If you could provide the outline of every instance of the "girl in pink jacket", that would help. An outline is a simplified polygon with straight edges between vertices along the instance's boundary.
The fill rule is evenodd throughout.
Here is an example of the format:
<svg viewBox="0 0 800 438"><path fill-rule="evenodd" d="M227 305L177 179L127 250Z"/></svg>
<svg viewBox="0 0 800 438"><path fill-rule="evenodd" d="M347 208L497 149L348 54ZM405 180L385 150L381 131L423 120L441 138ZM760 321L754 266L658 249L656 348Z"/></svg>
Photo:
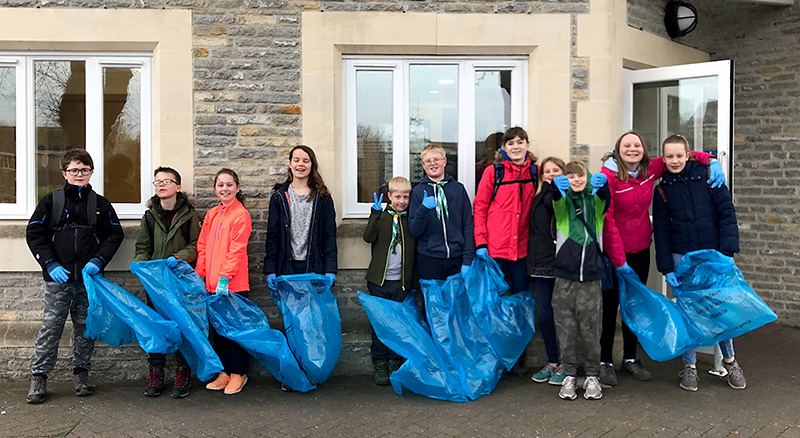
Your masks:
<svg viewBox="0 0 800 438"><path fill-rule="evenodd" d="M601 171L607 176L611 199L610 209L606 212L603 235L604 251L615 268L620 270L635 271L642 283L646 283L650 265L650 246L653 231L649 211L653 196L654 183L664 173L665 165L661 156L650 159L643 139L636 132L627 132L618 138L613 152L603 157L604 164ZM602 320L600 382L607 385L616 385L617 381L612 362L612 353L619 302L618 286L614 277L614 288L603 292L603 313ZM623 369L640 381L650 380L652 376L636 357L637 339L623 322ZM720 165L711 154L694 151L693 156L700 162L710 166L710 183L714 188L725 184L724 174Z"/></svg>
<svg viewBox="0 0 800 438"><path fill-rule="evenodd" d="M224 168L215 175L214 191L221 203L208 211L204 219L197 245L198 255L196 271L204 279L208 293L226 294L233 291L247 298L249 291L249 284L247 246L252 227L250 214L243 204L244 199L240 189L238 176L233 170ZM224 390L225 394L230 395L240 392L246 383L249 370L250 355L235 342L220 335L211 328L212 337L215 350L220 358L224 369L206 388L212 390Z"/></svg>

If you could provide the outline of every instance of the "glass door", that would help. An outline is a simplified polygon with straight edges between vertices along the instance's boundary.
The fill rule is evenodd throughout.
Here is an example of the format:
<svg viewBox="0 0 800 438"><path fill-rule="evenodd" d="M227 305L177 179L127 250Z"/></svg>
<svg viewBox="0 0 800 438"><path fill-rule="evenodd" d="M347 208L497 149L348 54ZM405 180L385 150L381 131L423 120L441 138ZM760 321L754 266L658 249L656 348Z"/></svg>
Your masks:
<svg viewBox="0 0 800 438"><path fill-rule="evenodd" d="M729 60L638 70L625 70L623 74L623 131L634 130L641 134L647 144L649 156L653 157L661 154L661 142L670 135L678 134L686 138L695 150L708 152L717 156L726 174L728 184L732 189L732 130L733 98L732 91L733 63Z"/></svg>

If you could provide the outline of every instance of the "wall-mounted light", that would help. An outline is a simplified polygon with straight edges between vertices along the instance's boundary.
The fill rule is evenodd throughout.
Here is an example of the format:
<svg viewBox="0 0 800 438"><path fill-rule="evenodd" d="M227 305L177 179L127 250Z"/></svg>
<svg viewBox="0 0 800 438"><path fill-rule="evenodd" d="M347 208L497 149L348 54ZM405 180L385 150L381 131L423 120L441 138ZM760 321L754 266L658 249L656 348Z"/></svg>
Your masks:
<svg viewBox="0 0 800 438"><path fill-rule="evenodd" d="M686 35L693 31L697 25L697 10L693 5L683 1L673 1L668 2L665 8L665 14L664 21L667 32L671 38L676 38L681 37Z"/></svg>

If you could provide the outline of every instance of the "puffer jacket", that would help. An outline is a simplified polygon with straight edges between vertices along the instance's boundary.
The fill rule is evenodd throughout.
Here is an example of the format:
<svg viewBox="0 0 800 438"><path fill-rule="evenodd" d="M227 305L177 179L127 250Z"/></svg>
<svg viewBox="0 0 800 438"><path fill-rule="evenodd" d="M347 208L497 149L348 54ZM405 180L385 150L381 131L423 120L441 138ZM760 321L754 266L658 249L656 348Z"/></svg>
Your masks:
<svg viewBox="0 0 800 438"><path fill-rule="evenodd" d="M623 182L619 177L619 173L605 165L601 170L607 177L611 198L610 206L605 218L604 233L603 239L605 243L604 250L614 267L621 267L626 261L625 253L635 253L649 248L653 230L649 215L649 209L653 196L654 182L664 174L665 165L661 156L651 159L646 176L629 177ZM707 165L712 155L707 153L694 151L693 155L700 163Z"/></svg>
<svg viewBox="0 0 800 438"><path fill-rule="evenodd" d="M134 261L144 261L155 260L175 256L193 265L197 259L197 242L200 232L200 215L191 204L185 194L178 191L175 212L169 220L170 224L167 228L163 219L165 212L161 205L161 199L154 195L148 202L149 207L148 211L154 218L154 225L151 239L151 233L147 224L146 213L141 219L138 237L135 246L135 252ZM188 223L188 242L183 230L186 223Z"/></svg>
<svg viewBox="0 0 800 438"><path fill-rule="evenodd" d="M207 291L211 292L215 290L220 277L223 276L229 279L228 290L232 292L250 291L249 280L247 246L252 229L251 217L248 211L237 199L231 205L225 206L221 203L209 210L204 219L197 245L198 257L196 271L201 277L205 277L205 283Z"/></svg>
<svg viewBox="0 0 800 438"><path fill-rule="evenodd" d="M667 274L674 270L673 253L684 254L691 251L706 249L714 249L730 256L739 251L739 237L735 211L729 191L726 186L713 189L706 183L709 176L707 167L697 162L688 161L685 168L678 174L666 172L653 197L653 217L657 267L660 272Z"/></svg>
<svg viewBox="0 0 800 438"><path fill-rule="evenodd" d="M554 276L555 247L556 233L554 214L553 215L551 184L543 181L541 190L534 198L530 220L530 232L527 259L527 271L529 276L544 277L550 278Z"/></svg>
<svg viewBox="0 0 800 438"><path fill-rule="evenodd" d="M490 257L515 261L527 257L531 209L536 191L536 180L531 181L531 166L535 166L528 157L523 164L519 165L509 160L502 159L494 164L504 166L504 172L494 200L490 200L495 186L495 166L490 166L485 169L477 190L474 202L474 234L476 248L486 247Z"/></svg>

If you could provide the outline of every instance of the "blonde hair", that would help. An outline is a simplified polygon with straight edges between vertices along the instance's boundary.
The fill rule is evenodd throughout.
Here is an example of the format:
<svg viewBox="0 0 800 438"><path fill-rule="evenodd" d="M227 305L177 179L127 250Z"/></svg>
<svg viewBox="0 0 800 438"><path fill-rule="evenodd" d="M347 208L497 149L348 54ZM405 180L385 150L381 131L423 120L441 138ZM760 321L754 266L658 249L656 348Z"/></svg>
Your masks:
<svg viewBox="0 0 800 438"><path fill-rule="evenodd" d="M412 187L410 182L406 177L398 176L391 179L388 183L388 192L391 193L397 192L404 193L411 193Z"/></svg>
<svg viewBox="0 0 800 438"><path fill-rule="evenodd" d="M693 154L688 141L685 137L676 134L668 137L663 141L662 146L662 156L663 156L665 149L666 144L678 144L683 145L687 156L687 161L695 161L695 158Z"/></svg>
<svg viewBox="0 0 800 438"><path fill-rule="evenodd" d="M581 162L577 161L572 161L565 165L564 171L565 175L574 174L581 176L588 175L588 170L585 164Z"/></svg>
<svg viewBox="0 0 800 438"><path fill-rule="evenodd" d="M539 171L537 177L538 181L537 190L537 194L541 192L542 188L544 167L549 162L551 162L561 169L562 174L566 174L565 171L565 165L564 161L559 158L550 156L544 159L539 166Z"/></svg>
<svg viewBox="0 0 800 438"><path fill-rule="evenodd" d="M427 153L438 153L442 155L442 156L446 158L446 154L444 148L437 144L431 144L422 149L423 150L419 153L421 158Z"/></svg>

